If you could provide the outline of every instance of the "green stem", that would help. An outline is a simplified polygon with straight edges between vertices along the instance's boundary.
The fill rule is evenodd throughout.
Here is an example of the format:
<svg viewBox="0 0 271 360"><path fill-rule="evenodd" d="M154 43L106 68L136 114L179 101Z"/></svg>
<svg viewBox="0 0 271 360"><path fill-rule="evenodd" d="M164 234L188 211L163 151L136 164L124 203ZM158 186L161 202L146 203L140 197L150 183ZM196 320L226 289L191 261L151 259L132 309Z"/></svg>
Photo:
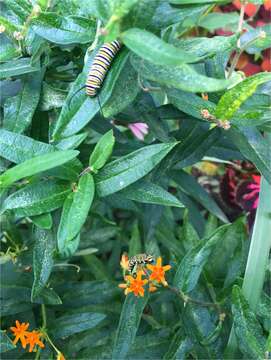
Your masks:
<svg viewBox="0 0 271 360"><path fill-rule="evenodd" d="M46 309L44 304L41 304L42 320L42 326L45 330L46 329L47 323Z"/></svg>
<svg viewBox="0 0 271 360"><path fill-rule="evenodd" d="M249 303L251 309L255 311L260 300L261 295L264 283L266 268L267 268L269 252L271 247L271 239L270 235L271 231L271 186L262 175L261 182L261 187L259 200L259 204L256 215L251 241L247 262L243 284L243 293ZM226 358L234 358L234 355L238 352L238 347L233 328L232 328L226 351ZM267 134L267 139L269 143L269 147L271 147L271 134Z"/></svg>

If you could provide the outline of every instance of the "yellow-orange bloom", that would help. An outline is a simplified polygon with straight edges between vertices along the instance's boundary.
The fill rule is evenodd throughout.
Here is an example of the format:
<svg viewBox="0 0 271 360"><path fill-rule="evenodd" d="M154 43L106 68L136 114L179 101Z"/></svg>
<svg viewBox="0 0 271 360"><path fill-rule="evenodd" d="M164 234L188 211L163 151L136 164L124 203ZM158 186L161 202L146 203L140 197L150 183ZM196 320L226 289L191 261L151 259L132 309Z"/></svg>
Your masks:
<svg viewBox="0 0 271 360"><path fill-rule="evenodd" d="M26 344L29 344L29 352L32 352L35 346L37 345L41 347L42 348L46 347L45 346L41 340L40 339L40 338L42 335L43 334L38 331L34 331L36 330L33 331L26 334Z"/></svg>
<svg viewBox="0 0 271 360"><path fill-rule="evenodd" d="M57 355L57 359L55 360L65 360L65 359L64 355L60 352L58 352Z"/></svg>
<svg viewBox="0 0 271 360"><path fill-rule="evenodd" d="M155 287L151 282L149 285L149 292L155 292L157 289L156 285Z"/></svg>
<svg viewBox="0 0 271 360"><path fill-rule="evenodd" d="M151 274L149 278L152 281L154 281L158 283L162 283L165 286L169 285L168 284L165 279L165 272L171 269L171 266L169 265L162 266L162 259L163 258L159 257L157 259L156 265L147 264L147 268L151 271Z"/></svg>
<svg viewBox="0 0 271 360"><path fill-rule="evenodd" d="M130 275L125 276L126 284L120 284L119 287L125 289L125 295L126 295L131 292L133 292L135 296L144 296L144 285L149 282L148 281L147 279L142 279L142 275L144 275L143 271L138 271L137 274L136 278Z"/></svg>
<svg viewBox="0 0 271 360"><path fill-rule="evenodd" d="M29 333L25 330L27 330L29 326L29 323L20 323L17 319L15 323L16 325L16 327L10 327L11 331L12 331L15 338L13 341L13 343L15 346L19 339L20 340L24 349L26 346L26 335Z"/></svg>
<svg viewBox="0 0 271 360"><path fill-rule="evenodd" d="M127 254L128 253L123 253L121 258L120 265L121 266L123 270L127 271L129 267L128 265L129 263L129 258Z"/></svg>

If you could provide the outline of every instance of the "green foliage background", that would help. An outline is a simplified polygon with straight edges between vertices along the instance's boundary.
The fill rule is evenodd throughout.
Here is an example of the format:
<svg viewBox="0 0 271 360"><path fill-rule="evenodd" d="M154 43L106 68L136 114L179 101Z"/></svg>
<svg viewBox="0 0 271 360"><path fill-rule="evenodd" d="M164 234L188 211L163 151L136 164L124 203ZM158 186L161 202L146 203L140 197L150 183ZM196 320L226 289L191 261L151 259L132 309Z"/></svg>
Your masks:
<svg viewBox="0 0 271 360"><path fill-rule="evenodd" d="M245 269L249 246L249 237L243 217L231 224L217 204L189 173L190 167L206 156L226 161L233 159L250 159L266 180L266 186L271 183L271 160L270 143L263 133L270 133L270 73L261 73L244 80L236 71L227 79L225 70L231 54L237 47L238 14L210 14L216 1L184 0L75 0L47 1L8 0L1 3L0 23L6 30L1 34L0 81L2 115L0 132L1 238L1 348L3 359L53 359L57 356L48 342L43 350L33 355L11 344L9 327L18 319L30 323L31 328L45 327L52 340L68 359L213 359L227 357L227 345L232 325L231 346L235 340L234 357L251 359L266 358L270 349L267 338L270 325L270 301L267 284L253 312L240 289ZM172 266L167 278L177 293L164 288L143 298L125 297L117 284L123 281L119 261L124 250L131 255L142 252L150 253ZM91 63L101 44L118 38L125 44L113 62L99 95L99 100L87 97L83 89L74 95L84 84ZM245 40L257 53L269 46L271 34L266 28L266 37L260 41L252 28L246 25L248 31ZM150 128L144 143L135 139L127 129L127 124L144 121ZM237 32L229 37L207 37L207 33L224 25ZM202 35L191 38L188 32L196 27ZM209 93L209 100L202 100L202 92ZM209 110L210 118L204 117L201 110Z"/></svg>

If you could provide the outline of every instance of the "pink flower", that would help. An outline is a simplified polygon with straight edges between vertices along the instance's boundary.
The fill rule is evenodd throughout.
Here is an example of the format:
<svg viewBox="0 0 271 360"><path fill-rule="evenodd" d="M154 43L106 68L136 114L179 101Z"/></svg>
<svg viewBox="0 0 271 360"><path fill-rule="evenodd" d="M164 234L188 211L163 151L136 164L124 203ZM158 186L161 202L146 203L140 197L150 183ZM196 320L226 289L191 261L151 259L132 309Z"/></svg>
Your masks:
<svg viewBox="0 0 271 360"><path fill-rule="evenodd" d="M148 125L144 123L140 123L141 122L137 123L132 123L128 125L128 127L136 138L143 141L144 140L144 136L148 134Z"/></svg>

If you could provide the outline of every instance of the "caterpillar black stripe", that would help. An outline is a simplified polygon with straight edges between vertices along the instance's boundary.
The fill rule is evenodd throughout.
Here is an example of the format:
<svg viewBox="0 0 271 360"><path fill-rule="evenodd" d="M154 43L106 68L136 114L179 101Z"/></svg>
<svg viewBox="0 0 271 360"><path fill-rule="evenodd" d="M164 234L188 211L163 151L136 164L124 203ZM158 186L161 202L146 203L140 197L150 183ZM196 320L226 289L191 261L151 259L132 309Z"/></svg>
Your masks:
<svg viewBox="0 0 271 360"><path fill-rule="evenodd" d="M94 59L90 69L86 83L86 94L91 97L95 97L98 91L101 87L103 83L105 77L109 69L114 58L121 48L121 43L117 40L111 41L113 42L106 43L100 48L97 54Z"/></svg>

